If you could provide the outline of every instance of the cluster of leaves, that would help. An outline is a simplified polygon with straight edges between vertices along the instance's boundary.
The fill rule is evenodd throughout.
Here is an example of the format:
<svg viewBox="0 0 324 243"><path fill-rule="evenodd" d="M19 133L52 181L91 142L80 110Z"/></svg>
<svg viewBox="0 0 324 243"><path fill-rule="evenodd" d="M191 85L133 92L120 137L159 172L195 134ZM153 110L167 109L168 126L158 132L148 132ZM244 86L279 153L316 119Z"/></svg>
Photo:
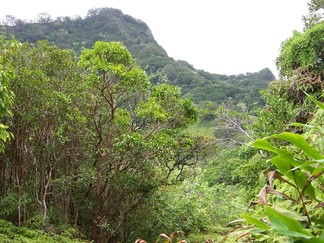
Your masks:
<svg viewBox="0 0 324 243"><path fill-rule="evenodd" d="M163 187L155 193L154 200L150 202L136 215L141 224L140 228L133 226L133 230L134 237L139 236L151 243L155 241L157 232L169 232L176 228L181 239L185 239L189 242L201 242L209 238L214 238L222 239L228 230L225 226L228 222L235 219L238 215L244 211L245 202L240 195L244 192L234 186L227 186L222 184L211 186L205 181L203 177L199 177L196 179L187 179L182 182L172 186ZM150 215L145 222L139 220L145 215ZM150 232L146 231L145 224L151 225Z"/></svg>
<svg viewBox="0 0 324 243"><path fill-rule="evenodd" d="M287 100L295 104L302 105L300 112L300 121L304 124L311 115L311 111L315 106L305 100L305 93L311 93L317 100L323 100L321 93L323 89L324 70L323 59L324 59L323 52L324 41L323 37L324 31L324 23L323 21L316 24L316 25L302 33L295 32L294 35L283 43L281 53L277 60L277 65L283 80L285 80L285 85L282 85L282 92L287 98Z"/></svg>
<svg viewBox="0 0 324 243"><path fill-rule="evenodd" d="M261 190L259 194L259 200L251 203L250 207L254 207L259 204L264 205L264 217L260 219L247 214L242 216L252 227L245 228L239 227L241 230L235 232L240 238L250 233L259 240L266 240L275 239L277 235L294 241L307 242L324 242L323 227L324 214L322 210L324 197L323 188L324 184L323 171L324 173L323 161L324 157L322 140L314 142L307 142L302 135L287 132L279 134L275 134L263 139L256 140L252 145L256 148L269 151L276 154L270 158L270 163L274 166L275 170L269 172L267 183ZM322 122L316 123L312 122L311 125L305 126L307 138L311 135L322 136L324 131ZM289 143L285 146L278 148L270 142L274 139L279 139ZM315 118L323 119L324 104L316 102L323 109L316 112Z"/></svg>
<svg viewBox="0 0 324 243"><path fill-rule="evenodd" d="M261 151L260 162L267 158L267 166L260 171L259 183L264 185L260 190L257 201L253 201L249 204L252 209L247 213L242 215L243 219L231 223L246 222L235 228L231 235L253 241L268 242L284 241L289 242L324 242L323 228L324 216L322 208L324 198L323 187L324 183L323 172L323 120L324 106L322 102L323 98L323 21L306 28L304 33L296 33L289 39L283 43L281 52L277 63L281 74L282 80L273 83L267 92L263 94L266 99L266 107L260 114L259 122L252 127L258 136L266 136L265 138L255 140L251 145ZM310 1L315 6L321 7L321 1ZM307 95L308 91L313 95Z"/></svg>
<svg viewBox="0 0 324 243"><path fill-rule="evenodd" d="M8 41L6 42L2 39L0 39L1 50L2 50L0 57L0 119L7 116L12 116L11 108L13 104L14 97L14 93L9 89L9 80L14 76L14 72L12 70L12 65L11 61L13 53L17 52L19 48L19 42L12 42ZM4 152L4 146L7 141L9 141L13 134L8 131L8 126L4 124L0 121L0 152Z"/></svg>
<svg viewBox="0 0 324 243"><path fill-rule="evenodd" d="M25 227L19 227L15 226L10 222L0 219L0 241L4 243L15 242L47 242L51 243L60 242L73 243L71 242L79 243L83 243L90 242L77 236L78 234L77 230L73 228L68 226L56 228L56 227L52 225L47 226L43 230L33 229Z"/></svg>
<svg viewBox="0 0 324 243"><path fill-rule="evenodd" d="M278 58L277 63L281 76L286 77L291 77L294 71L300 69L304 72L316 73L318 76L322 76L324 67L323 64L323 44L324 22L318 24L312 28L307 30L303 33L298 32L294 32L293 36L283 43L282 48L281 54Z"/></svg>
<svg viewBox="0 0 324 243"><path fill-rule="evenodd" d="M323 20L324 16L323 11L322 11L324 8L324 1L322 0L311 0L308 4L309 10L309 14L305 16L303 16L304 26L305 24L305 29L309 29L313 27L319 22Z"/></svg>

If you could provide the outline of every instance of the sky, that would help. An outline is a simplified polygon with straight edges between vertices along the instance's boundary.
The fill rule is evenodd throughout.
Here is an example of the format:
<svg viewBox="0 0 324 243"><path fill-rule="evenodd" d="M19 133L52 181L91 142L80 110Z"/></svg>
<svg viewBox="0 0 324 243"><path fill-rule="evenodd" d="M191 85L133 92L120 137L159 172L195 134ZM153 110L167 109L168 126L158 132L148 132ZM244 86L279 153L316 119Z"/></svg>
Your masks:
<svg viewBox="0 0 324 243"><path fill-rule="evenodd" d="M281 43L291 36L294 30L303 31L302 16L308 13L307 3L311 0L184 0L6 0L1 4L0 13L0 19L4 19L7 14L23 20L34 20L41 13L47 13L53 18L67 16L71 17L78 16L84 17L89 9L105 7L120 9L123 13L145 22L152 32L155 39L167 52L169 56L177 60L187 61L197 69L201 69L212 73L228 75L259 71L264 68L269 68L278 77L275 61L279 54Z"/></svg>

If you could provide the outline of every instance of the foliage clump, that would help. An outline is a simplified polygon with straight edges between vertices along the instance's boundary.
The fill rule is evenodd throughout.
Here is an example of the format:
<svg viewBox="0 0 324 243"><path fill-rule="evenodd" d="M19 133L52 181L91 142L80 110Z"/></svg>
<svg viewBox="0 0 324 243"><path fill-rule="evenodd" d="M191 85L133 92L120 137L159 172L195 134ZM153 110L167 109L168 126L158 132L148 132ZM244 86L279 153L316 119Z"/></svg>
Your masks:
<svg viewBox="0 0 324 243"><path fill-rule="evenodd" d="M62 227L57 227L55 226L44 228L44 230L34 229L29 228L31 227L18 227L14 225L10 222L0 219L0 241L4 243L15 242L36 242L34 243L41 242L50 242L48 243L55 242L65 242L70 243L75 242L82 243L91 242L82 238L84 237L78 236L78 231L68 226Z"/></svg>

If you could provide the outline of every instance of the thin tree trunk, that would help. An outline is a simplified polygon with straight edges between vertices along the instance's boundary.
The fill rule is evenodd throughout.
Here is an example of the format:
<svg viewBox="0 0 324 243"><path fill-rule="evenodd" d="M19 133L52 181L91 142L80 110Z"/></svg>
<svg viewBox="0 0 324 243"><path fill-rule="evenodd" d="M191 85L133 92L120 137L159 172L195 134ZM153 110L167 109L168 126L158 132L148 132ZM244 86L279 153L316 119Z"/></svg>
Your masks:
<svg viewBox="0 0 324 243"><path fill-rule="evenodd" d="M101 243L101 230L102 230L99 225L100 225L100 207L102 203L101 204L100 187L100 181L99 176L97 176L96 183L96 189L95 200L92 215L92 239L93 239L95 243Z"/></svg>
<svg viewBox="0 0 324 243"><path fill-rule="evenodd" d="M23 224L26 225L27 223L27 207L28 206L24 205L23 210Z"/></svg>
<svg viewBox="0 0 324 243"><path fill-rule="evenodd" d="M79 211L78 205L77 204L75 211L74 226L73 224L74 228L77 228L78 221Z"/></svg>
<svg viewBox="0 0 324 243"><path fill-rule="evenodd" d="M45 222L47 214L47 211L46 196L47 198L50 182L52 170L52 168L50 168L48 174L47 173L47 178L45 178L44 192L43 194L42 203L44 211L43 214L43 221Z"/></svg>
<svg viewBox="0 0 324 243"><path fill-rule="evenodd" d="M18 227L22 226L21 225L21 188L19 178L19 169L17 165L16 170L16 180L18 191L18 209L17 207L18 213Z"/></svg>
<svg viewBox="0 0 324 243"><path fill-rule="evenodd" d="M94 204L92 214L92 237L95 243L101 243L101 239L100 234L101 236L100 219L100 209L102 205L101 198L101 172L100 170L102 161L102 157L99 153L95 164L96 166L96 180L95 193Z"/></svg>
<svg viewBox="0 0 324 243"><path fill-rule="evenodd" d="M64 202L63 200L64 206L64 214L65 224L69 224L70 222L70 188L66 191L65 190L64 200L63 198Z"/></svg>
<svg viewBox="0 0 324 243"><path fill-rule="evenodd" d="M4 157L3 155L0 155L0 197L5 195L6 189L6 166L5 162Z"/></svg>

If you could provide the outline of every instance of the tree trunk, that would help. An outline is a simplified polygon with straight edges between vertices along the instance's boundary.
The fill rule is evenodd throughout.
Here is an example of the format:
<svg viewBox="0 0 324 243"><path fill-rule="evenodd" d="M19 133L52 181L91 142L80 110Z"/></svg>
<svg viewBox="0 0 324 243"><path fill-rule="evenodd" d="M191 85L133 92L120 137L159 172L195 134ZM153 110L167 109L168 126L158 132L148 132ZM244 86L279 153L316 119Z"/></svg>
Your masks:
<svg viewBox="0 0 324 243"><path fill-rule="evenodd" d="M78 221L79 211L79 207L80 206L76 205L75 210L74 225L73 224L74 228L77 228Z"/></svg>
<svg viewBox="0 0 324 243"><path fill-rule="evenodd" d="M63 200L64 208L64 216L65 224L70 224L70 188L66 190L65 191Z"/></svg>
<svg viewBox="0 0 324 243"><path fill-rule="evenodd" d="M101 237L101 232L102 230L100 226L101 221L100 214L100 207L102 206L102 202L100 190L100 179L98 174L97 172L96 185L95 200L92 215L92 239L93 239L95 243L100 243L102 242Z"/></svg>
<svg viewBox="0 0 324 243"><path fill-rule="evenodd" d="M49 170L44 182L45 183L44 187L44 191L42 201L43 211L44 209L43 214L43 219L44 223L46 221L47 213L47 208L46 199L48 194L50 183L52 171L52 168L49 168Z"/></svg>
<svg viewBox="0 0 324 243"><path fill-rule="evenodd" d="M4 196L6 191L6 173L5 169L6 171L6 166L3 155L0 155L0 197Z"/></svg>

